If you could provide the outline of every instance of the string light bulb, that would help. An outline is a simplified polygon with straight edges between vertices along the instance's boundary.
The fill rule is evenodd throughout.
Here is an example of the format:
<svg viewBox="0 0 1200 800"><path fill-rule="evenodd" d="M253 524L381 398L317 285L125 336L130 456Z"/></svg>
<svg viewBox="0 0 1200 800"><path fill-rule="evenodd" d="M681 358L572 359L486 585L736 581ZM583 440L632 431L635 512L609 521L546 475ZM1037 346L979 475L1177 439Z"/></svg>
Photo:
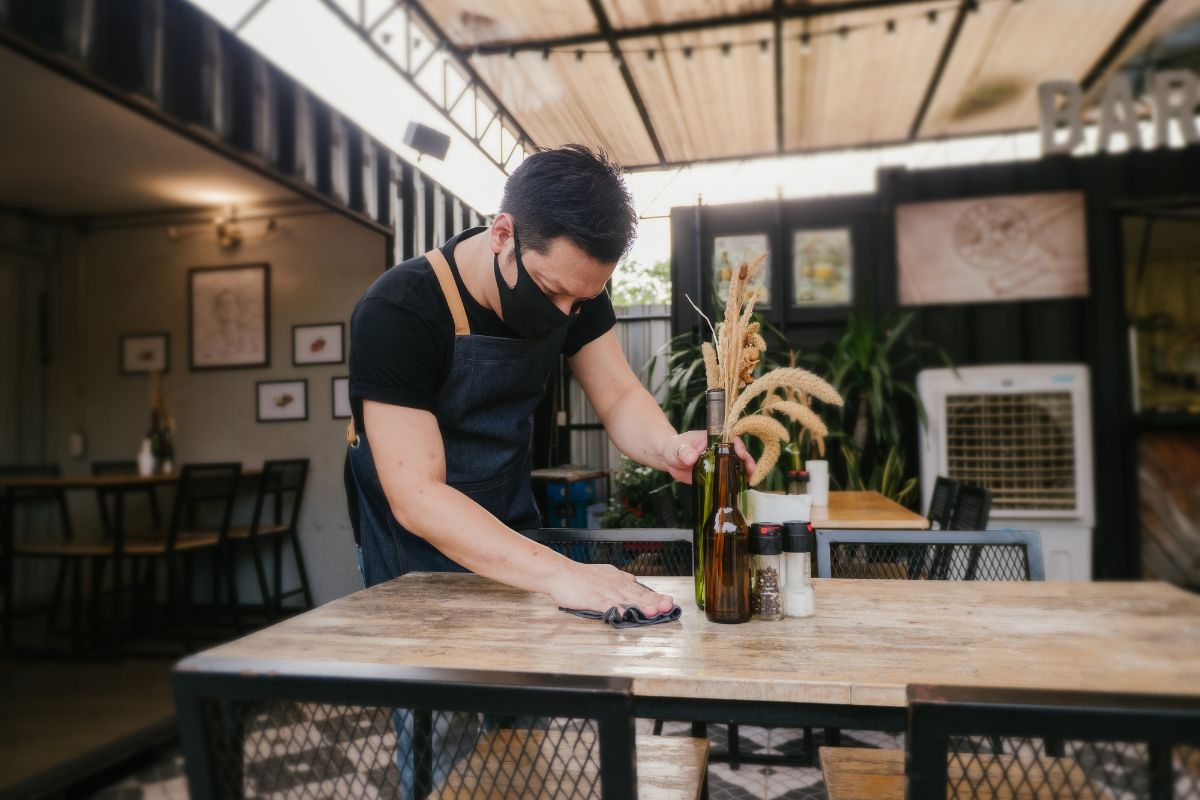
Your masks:
<svg viewBox="0 0 1200 800"><path fill-rule="evenodd" d="M760 40L759 44L760 48L760 52L767 53L769 48L769 40L764 38Z"/></svg>
<svg viewBox="0 0 1200 800"><path fill-rule="evenodd" d="M837 30L838 36L842 39L846 39L849 34L849 27L845 25L841 25Z"/></svg>
<svg viewBox="0 0 1200 800"><path fill-rule="evenodd" d="M888 19L885 26L886 32L889 34L894 34L896 30L896 21L893 19Z"/></svg>
<svg viewBox="0 0 1200 800"><path fill-rule="evenodd" d="M656 49L651 48L646 51L646 57L648 62L654 62L656 54Z"/></svg>
<svg viewBox="0 0 1200 800"><path fill-rule="evenodd" d="M930 24L936 24L938 20L938 13L937 9L930 9L927 13L927 17Z"/></svg>
<svg viewBox="0 0 1200 800"><path fill-rule="evenodd" d="M690 46L683 46L682 51L683 57L687 60L691 60L693 53L693 48Z"/></svg>
<svg viewBox="0 0 1200 800"><path fill-rule="evenodd" d="M732 46L730 42L725 42L721 44L721 51L723 56L728 57L730 54Z"/></svg>
<svg viewBox="0 0 1200 800"><path fill-rule="evenodd" d="M582 62L584 55L584 51L581 49L577 49L575 52L575 58L576 62Z"/></svg>
<svg viewBox="0 0 1200 800"><path fill-rule="evenodd" d="M551 52L549 48L543 48L542 53L542 61L548 61L550 57L550 52Z"/></svg>
<svg viewBox="0 0 1200 800"><path fill-rule="evenodd" d="M806 31L800 34L800 47L802 55L808 55L811 51L811 34Z"/></svg>

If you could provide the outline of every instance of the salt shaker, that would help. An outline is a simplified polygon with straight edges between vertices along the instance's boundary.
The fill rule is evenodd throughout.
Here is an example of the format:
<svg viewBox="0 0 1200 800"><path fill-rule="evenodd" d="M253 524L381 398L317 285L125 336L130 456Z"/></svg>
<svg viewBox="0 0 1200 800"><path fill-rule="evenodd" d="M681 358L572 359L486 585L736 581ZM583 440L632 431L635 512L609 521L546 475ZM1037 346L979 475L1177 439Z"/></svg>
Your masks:
<svg viewBox="0 0 1200 800"><path fill-rule="evenodd" d="M810 524L802 521L789 521L784 523L783 547L784 555L784 611L788 617L811 617L815 612L815 598L811 580L811 558L815 543L815 535Z"/></svg>
<svg viewBox="0 0 1200 800"><path fill-rule="evenodd" d="M749 546L752 559L751 588L751 609L754 620L775 621L784 617L784 598L782 592L783 559L782 554L782 526L774 523L756 523L751 526Z"/></svg>

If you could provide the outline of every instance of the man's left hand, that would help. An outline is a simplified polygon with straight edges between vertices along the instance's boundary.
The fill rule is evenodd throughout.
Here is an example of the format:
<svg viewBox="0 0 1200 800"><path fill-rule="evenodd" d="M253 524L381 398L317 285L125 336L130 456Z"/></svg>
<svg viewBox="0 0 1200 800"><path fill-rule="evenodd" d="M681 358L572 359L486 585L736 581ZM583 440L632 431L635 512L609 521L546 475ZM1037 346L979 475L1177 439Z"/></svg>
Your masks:
<svg viewBox="0 0 1200 800"><path fill-rule="evenodd" d="M679 434L666 440L662 455L667 470L674 480L691 485L693 466L708 447L708 433L703 430L695 430ZM740 439L734 439L735 451L745 466L747 476L752 476L757 466Z"/></svg>

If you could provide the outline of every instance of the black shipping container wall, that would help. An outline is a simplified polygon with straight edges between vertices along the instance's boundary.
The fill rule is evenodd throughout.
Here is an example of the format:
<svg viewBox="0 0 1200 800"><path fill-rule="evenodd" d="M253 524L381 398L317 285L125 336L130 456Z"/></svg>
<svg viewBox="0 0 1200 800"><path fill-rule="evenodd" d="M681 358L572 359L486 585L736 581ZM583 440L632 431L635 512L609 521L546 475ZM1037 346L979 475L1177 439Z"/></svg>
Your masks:
<svg viewBox="0 0 1200 800"><path fill-rule="evenodd" d="M1152 418L1135 418L1132 409L1123 284L1122 208L1152 204L1170 205L1200 202L1200 146L1183 150L1165 150L1079 158L1057 157L1019 163L922 170L889 169L880 171L876 195L672 209L673 332L698 329L699 320L683 295L709 298L713 237L728 233L768 232L772 252L773 294L782 300L790 295L791 235L797 228L851 227L854 258L854 305L876 315L898 309L894 209L902 203L1052 191L1081 191L1085 194L1090 296L1078 299L920 307L915 328L917 335L944 348L956 364L1083 362L1091 371L1097 521L1093 546L1093 575L1098 578L1127 578L1139 576L1135 438L1140 426L1156 424ZM803 310L776 303L766 317L785 330L793 345L809 350L837 338L847 309Z"/></svg>

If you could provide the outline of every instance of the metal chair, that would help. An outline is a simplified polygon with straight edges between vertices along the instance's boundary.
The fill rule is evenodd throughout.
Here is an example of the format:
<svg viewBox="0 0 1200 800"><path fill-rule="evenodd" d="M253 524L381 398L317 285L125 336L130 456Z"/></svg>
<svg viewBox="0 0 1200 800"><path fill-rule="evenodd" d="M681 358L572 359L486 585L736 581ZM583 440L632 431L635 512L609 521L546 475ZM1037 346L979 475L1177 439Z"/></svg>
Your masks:
<svg viewBox="0 0 1200 800"><path fill-rule="evenodd" d="M986 529L990 514L991 492L986 488L969 484L960 484L956 491L950 517L948 529L959 531L981 531Z"/></svg>
<svg viewBox="0 0 1200 800"><path fill-rule="evenodd" d="M234 547L242 541L248 544L253 560L263 603L269 620L281 613L283 599L298 594L303 596L305 607L310 609L314 607L308 578L299 539L298 524L310 463L309 459L267 460L263 466L250 523L246 526L231 526L229 534L230 547ZM282 549L284 540L289 538L300 584L298 588L286 592L282 591ZM273 542L273 591L269 588L259 545L265 541ZM269 499L271 508L271 522L265 519Z"/></svg>
<svg viewBox="0 0 1200 800"><path fill-rule="evenodd" d="M138 475L138 468L136 460L111 460L91 462L91 472L93 476L123 475ZM142 490L137 490L145 494L153 528L157 530L162 528L162 519L156 490L153 486L149 486ZM101 519L106 536L110 536L111 526L110 502L112 494L111 490L99 489L97 495ZM131 491L125 490L128 496Z"/></svg>
<svg viewBox="0 0 1200 800"><path fill-rule="evenodd" d="M152 535L124 536L119 518L114 519L112 541L88 542L26 543L15 548L16 556L32 558L66 558L78 561L74 570L72 613L73 649L80 649L83 594L82 577L83 561L90 566L93 601L90 608L93 634L99 627L99 603L94 601L107 567L111 565L113 635L112 648L117 651L121 648L125 567L128 562L136 566L149 560L159 560L166 566L168 603L167 616L177 623L185 649L191 650L193 644L190 622L191 588L194 556L201 551L214 552L214 568L222 572L232 601L235 626L241 629L236 600L236 585L233 564L225 547L241 467L239 463L185 464L181 472L172 512L165 529ZM208 516L204 524L197 523L207 510Z"/></svg>
<svg viewBox="0 0 1200 800"><path fill-rule="evenodd" d="M567 528L543 528L522 532L525 536L549 547L574 561L591 564L609 564L637 576L689 576L693 574L692 551L692 532L686 529L672 528L579 529Z"/></svg>
<svg viewBox="0 0 1200 800"><path fill-rule="evenodd" d="M817 530L817 576L824 578L891 579L905 580L1008 581L1045 580L1040 535L1037 531L905 531Z"/></svg>
<svg viewBox="0 0 1200 800"><path fill-rule="evenodd" d="M920 800L1017 797L1092 800L1117 797L1189 800L1200 799L1200 701L1197 697L916 685L908 687L909 719L905 751L822 748L821 761L830 800L862 796L863 778L869 776L871 797Z"/></svg>
<svg viewBox="0 0 1200 800"><path fill-rule="evenodd" d="M201 655L183 660L173 672L173 688L190 793L197 798L339 796L543 798L622 798L701 794L706 768L707 742L681 738L635 737L630 679L326 663L291 666Z"/></svg>
<svg viewBox="0 0 1200 800"><path fill-rule="evenodd" d="M5 525L4 519L15 522L17 509L27 509L53 506L58 518L59 535L63 541L71 541L74 535L74 530L65 493L62 489L31 489L21 488L8 491L8 500L11 508L7 510L0 508L0 526ZM17 478L56 478L62 474L58 464L0 464L0 477ZM65 587L68 568L66 562L60 562L55 580L55 586L49 607L48 630L53 633L56 628L57 613ZM7 625L15 615L15 608L5 607L4 612ZM16 546L17 531L10 531L13 550ZM13 559L15 552L4 552L2 558ZM31 609L31 613L37 613L41 609ZM0 506L4 499L0 495ZM27 526L24 532L31 532Z"/></svg>
<svg viewBox="0 0 1200 800"><path fill-rule="evenodd" d="M931 528L945 530L950 528L951 516L959 486L959 482L939 475L936 479L927 515Z"/></svg>

